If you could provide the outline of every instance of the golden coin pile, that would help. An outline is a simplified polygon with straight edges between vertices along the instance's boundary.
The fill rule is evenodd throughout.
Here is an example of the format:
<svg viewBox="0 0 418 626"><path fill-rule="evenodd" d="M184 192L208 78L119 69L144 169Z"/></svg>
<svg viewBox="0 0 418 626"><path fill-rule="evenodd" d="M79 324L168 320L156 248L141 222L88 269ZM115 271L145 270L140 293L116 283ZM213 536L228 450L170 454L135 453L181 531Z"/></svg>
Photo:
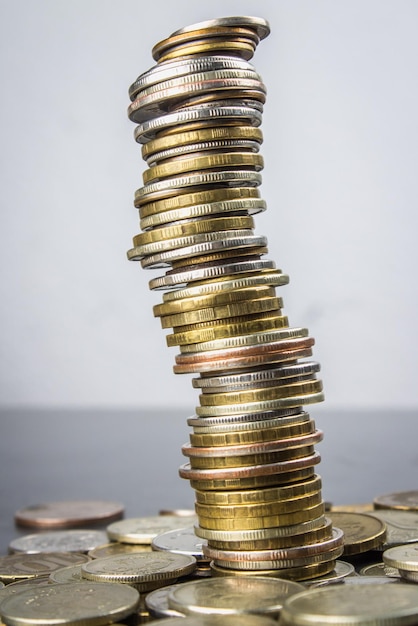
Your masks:
<svg viewBox="0 0 418 626"><path fill-rule="evenodd" d="M267 208L259 193L263 160L259 152L262 141L261 125L266 86L250 61L258 43L270 33L267 21L252 17L227 17L196 24L175 32L152 49L155 65L137 78L130 88L129 118L137 124L134 133L148 167L143 174L143 186L136 191L134 204L139 210L140 228L127 255L147 269L164 268L165 274L149 281L150 289L164 291L162 303L154 306L154 315L160 318L162 328L171 328L166 344L179 347L173 372L200 375L191 382L200 393L196 414L187 423L194 429L182 450L189 462L180 468L180 475L189 480L196 493L197 535L206 540L205 555L212 560L213 575L258 574L305 580L331 572L343 550L343 535L324 515L320 478L314 471L321 458L314 447L323 438L304 406L323 400L322 383L317 377L320 364L309 360L314 342L306 328L291 328L275 288L288 283L288 277L267 258L267 237L254 234L254 215Z"/></svg>

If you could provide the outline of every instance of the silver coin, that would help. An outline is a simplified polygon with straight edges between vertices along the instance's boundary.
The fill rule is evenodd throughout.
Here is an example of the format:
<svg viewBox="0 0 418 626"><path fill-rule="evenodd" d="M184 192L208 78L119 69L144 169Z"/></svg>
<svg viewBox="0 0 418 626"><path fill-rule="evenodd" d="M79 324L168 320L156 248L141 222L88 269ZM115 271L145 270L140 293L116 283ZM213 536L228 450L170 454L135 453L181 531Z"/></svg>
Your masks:
<svg viewBox="0 0 418 626"><path fill-rule="evenodd" d="M244 125L248 125L257 127L261 125L262 121L262 113L258 110L249 106L223 106L219 104L215 107L200 106L190 107L149 120L144 122L135 128L134 135L135 140L140 143L146 143L150 140L155 138L156 134L171 127L195 122L210 121L218 120L220 122L226 120L238 119Z"/></svg>
<svg viewBox="0 0 418 626"><path fill-rule="evenodd" d="M151 545L153 550L160 551L165 551L192 556L199 562L208 560L203 553L203 545L207 543L207 542L196 536L193 525L182 529L177 529L165 532L155 537L152 541Z"/></svg>
<svg viewBox="0 0 418 626"><path fill-rule="evenodd" d="M284 328L237 336L220 339L216 339L212 341L202 342L181 346L181 350L183 354L216 350L229 349L239 347L253 346L268 343L276 342L297 337L308 337L308 329L296 328Z"/></svg>
<svg viewBox="0 0 418 626"><path fill-rule="evenodd" d="M256 69L248 61L234 57L218 55L209 55L207 56L197 57L185 59L175 59L162 62L155 65L147 71L141 74L129 88L129 97L133 101L139 91L154 84L188 74L226 69Z"/></svg>
<svg viewBox="0 0 418 626"><path fill-rule="evenodd" d="M383 551L391 547L404 544L418 542L418 512L386 509L380 509L368 512L368 514L379 519L386 524L386 534L385 543L378 549Z"/></svg>
<svg viewBox="0 0 418 626"><path fill-rule="evenodd" d="M235 262L225 263L221 265L213 265L209 267L182 270L180 271L171 271L164 276L153 279L149 282L150 289L154 290L175 288L181 285L186 285L191 282L203 280L208 280L222 276L232 275L246 272L261 271L265 269L276 269L274 261L259 259L241 261L235 260Z"/></svg>
<svg viewBox="0 0 418 626"><path fill-rule="evenodd" d="M145 596L145 604L151 616L156 618L177 617L183 617L184 613L169 608L168 601L168 595L172 589L179 586L178 584L176 585L169 585L152 591Z"/></svg>
<svg viewBox="0 0 418 626"><path fill-rule="evenodd" d="M187 219L200 218L214 216L222 216L230 214L245 214L252 215L266 210L266 204L264 200L256 198L249 198L244 200L230 200L205 204L193 205L177 209L173 209L145 216L140 219L140 226L142 230L148 230L166 224Z"/></svg>
<svg viewBox="0 0 418 626"><path fill-rule="evenodd" d="M310 421L312 430L315 428L315 422L308 417L304 418L303 413L299 413L298 415L285 417L272 418L268 420L256 420L245 422L238 422L230 424L224 424L213 426L192 427L195 434L202 434L235 433L239 432L257 430L275 428L280 428L304 424ZM202 418L204 421L206 418Z"/></svg>
<svg viewBox="0 0 418 626"><path fill-rule="evenodd" d="M250 16L229 16L227 17L217 18L204 21L187 26L177 30L170 35L172 37L197 30L201 30L215 27L230 27L247 28L253 30L261 40L267 37L270 32L269 22L262 18Z"/></svg>
<svg viewBox="0 0 418 626"><path fill-rule="evenodd" d="M400 576L399 572L395 567L390 567L381 561L377 563L370 564L360 569L359 573L361 576L374 577L372 578L381 577L386 577L399 578Z"/></svg>
<svg viewBox="0 0 418 626"><path fill-rule="evenodd" d="M252 229L238 229L240 230L216 231L202 233L158 241L141 245L135 247L135 260L161 254L167 252L173 252L175 257L177 256L176 250L181 249L195 245L209 243L215 241L226 241L240 237L246 237L249 233L253 233ZM183 254L180 258L184 258Z"/></svg>
<svg viewBox="0 0 418 626"><path fill-rule="evenodd" d="M314 587L337 583L345 581L347 577L355 576L355 570L354 566L350 563L344 561L336 560L334 570L328 574L324 575L314 579L308 580L304 580L303 584L309 587Z"/></svg>
<svg viewBox="0 0 418 626"><path fill-rule="evenodd" d="M154 153L145 159L148 166L152 167L162 161L198 152L198 153L210 155L212 151L222 151L228 149L228 151L234 150L255 153L259 152L260 145L257 141L240 139L231 139L229 140L217 140L193 144L184 145L168 149Z"/></svg>
<svg viewBox="0 0 418 626"><path fill-rule="evenodd" d="M192 379L192 386L196 388L203 389L220 388L226 386L240 386L280 380L299 376L312 375L320 371L320 363L312 361L308 361L274 368L265 369L222 376L206 377L201 377Z"/></svg>
<svg viewBox="0 0 418 626"><path fill-rule="evenodd" d="M267 241L265 237L260 237L250 234L246 235L244 231L227 231L231 234L227 237L200 243L196 242L195 244L174 250L170 250L146 257L140 260L143 268L150 268L148 267L159 268L166 267L175 261L186 259L192 256L199 256L221 251L237 249L248 248L250 254L252 248L263 247L267 245Z"/></svg>
<svg viewBox="0 0 418 626"><path fill-rule="evenodd" d="M127 113L130 120L139 124L167 113L172 102L180 102L185 101L198 95L213 93L220 93L225 90L241 92L247 90L258 94L263 103L265 100L266 89L263 82L258 78L214 78L210 80L204 80L203 76L201 81L196 80L191 82L162 89L148 95L139 94L135 100L129 105Z"/></svg>
<svg viewBox="0 0 418 626"><path fill-rule="evenodd" d="M202 171L169 178L148 184L138 189L135 193L135 202L142 204L156 200L165 198L170 195L174 196L178 195L180 189L210 185L214 185L250 187L257 187L261 185L262 179L260 172L245 170Z"/></svg>
<svg viewBox="0 0 418 626"><path fill-rule="evenodd" d="M274 427L276 424L285 426L302 423L310 420L309 412L301 411L297 409L288 409L290 410L262 412L254 414L241 414L229 416L209 417L201 418L203 417L194 416L187 419L187 424L195 428L215 429L238 430L243 430L260 429L264 423L271 425L267 427Z"/></svg>
<svg viewBox="0 0 418 626"><path fill-rule="evenodd" d="M31 554L49 552L77 552L86 553L90 550L106 542L107 538L106 532L94 530L70 530L66 531L61 531L41 532L36 534L26 535L12 540L9 545L9 553L22 553Z"/></svg>
<svg viewBox="0 0 418 626"><path fill-rule="evenodd" d="M231 98L222 99L220 100L206 101L202 103L198 98L193 105L193 108L197 110L202 109L216 109L220 106L225 107L237 107L237 99ZM239 98L239 106L247 107L258 111L262 113L264 109L264 105L261 101L252 99L244 94L241 95L243 96ZM180 102L174 104L172 110L180 111L188 109L193 101L192 97L185 103Z"/></svg>
<svg viewBox="0 0 418 626"><path fill-rule="evenodd" d="M245 392L250 390L263 389L290 385L302 382L313 382L317 380L316 376L312 376L311 374L279 379L275 381L266 381L243 385L237 384L225 385L218 387L207 388L203 390L203 394L233 392Z"/></svg>

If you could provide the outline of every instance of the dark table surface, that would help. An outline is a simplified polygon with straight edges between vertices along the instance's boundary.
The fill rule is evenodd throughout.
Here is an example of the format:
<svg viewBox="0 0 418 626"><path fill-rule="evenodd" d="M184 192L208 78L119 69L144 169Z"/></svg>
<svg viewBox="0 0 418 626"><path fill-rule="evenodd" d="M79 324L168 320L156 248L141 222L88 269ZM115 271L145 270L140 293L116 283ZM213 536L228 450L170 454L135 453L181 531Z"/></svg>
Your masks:
<svg viewBox="0 0 418 626"><path fill-rule="evenodd" d="M194 502L194 493L188 482L178 476L178 467L186 461L181 452L181 445L188 441L190 428L185 421L192 411L140 409L136 410L100 409L69 410L57 409L0 410L0 554L7 554L8 543L14 538L34 531L14 526L14 513L27 506L55 501L92 499L118 501L125 505L125 517L154 515L163 509L192 509ZM324 434L324 440L316 447L322 458L316 471L322 476L322 498L334 504L358 504L371 502L374 497L387 493L418 489L418 411L384 410L367 411L363 410L338 411L316 408L309 413Z"/></svg>

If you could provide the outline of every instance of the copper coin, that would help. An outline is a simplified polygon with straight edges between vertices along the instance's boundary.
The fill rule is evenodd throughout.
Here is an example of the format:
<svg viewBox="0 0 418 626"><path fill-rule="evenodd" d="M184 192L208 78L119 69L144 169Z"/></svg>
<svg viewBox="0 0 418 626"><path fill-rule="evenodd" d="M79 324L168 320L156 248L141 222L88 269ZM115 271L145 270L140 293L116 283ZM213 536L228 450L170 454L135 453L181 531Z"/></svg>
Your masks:
<svg viewBox="0 0 418 626"><path fill-rule="evenodd" d="M44 503L36 505L32 505L19 510L15 514L15 520L16 524L27 527L42 528L63 528L82 527L88 524L92 524L119 519L123 517L124 507L120 502L85 500L79 501L63 501Z"/></svg>
<svg viewBox="0 0 418 626"><path fill-rule="evenodd" d="M414 511L418 511L418 489L413 491L397 492L376 497L373 501L374 509L392 509Z"/></svg>

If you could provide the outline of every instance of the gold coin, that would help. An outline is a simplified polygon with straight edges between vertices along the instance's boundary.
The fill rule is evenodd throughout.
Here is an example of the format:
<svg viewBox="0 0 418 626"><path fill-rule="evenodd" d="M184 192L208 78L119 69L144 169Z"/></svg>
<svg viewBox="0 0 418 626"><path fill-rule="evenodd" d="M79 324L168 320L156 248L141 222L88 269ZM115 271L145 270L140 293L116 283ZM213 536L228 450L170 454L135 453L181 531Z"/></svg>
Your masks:
<svg viewBox="0 0 418 626"><path fill-rule="evenodd" d="M204 252L200 255L183 257L171 261L171 265L174 271L188 270L192 270L196 267L207 267L223 261L228 262L234 259L236 260L240 257L244 257L248 260L249 257L258 259L269 251L265 245L259 245L259 240L255 242L254 241L245 246L241 244L225 247L224 249L208 252Z"/></svg>
<svg viewBox="0 0 418 626"><path fill-rule="evenodd" d="M283 515L296 512L322 504L321 494L320 490L313 493L299 497L295 499L282 501L233 505L209 505L196 503L195 507L199 520L201 516L206 518L227 519L239 519L251 517L261 517L279 515Z"/></svg>
<svg viewBox="0 0 418 626"><path fill-rule="evenodd" d="M248 444L258 443L285 438L291 438L294 436L312 433L315 428L314 422L311 421L293 425L271 428L255 429L244 431L229 432L225 433L201 434L191 433L189 436L191 445L199 447L207 446L211 447Z"/></svg>
<svg viewBox="0 0 418 626"><path fill-rule="evenodd" d="M284 568L268 570L250 571L252 570L235 570L226 568L211 562L212 576L256 576L254 575L282 578L284 579L298 581L310 580L320 576L326 575L334 570L335 564L333 560L329 562L312 564L304 567Z"/></svg>
<svg viewBox="0 0 418 626"><path fill-rule="evenodd" d="M227 153L215 151L213 154L196 154L191 157L179 157L167 160L144 171L142 175L144 185L156 180L164 179L168 177L181 175L185 173L198 170L203 171L207 169L214 169L243 168L248 167L257 171L263 170L264 165L264 161L262 156L256 153L244 152L231 152Z"/></svg>
<svg viewBox="0 0 418 626"><path fill-rule="evenodd" d="M310 433L298 435L294 434L290 437L271 440L266 440L254 443L247 443L236 445L198 447L190 444L184 444L182 447L182 453L191 458L215 458L222 459L229 457L258 454L263 454L271 452L278 452L287 450L298 449L305 446L311 446L321 441L323 437L323 432L317 429Z"/></svg>
<svg viewBox="0 0 418 626"><path fill-rule="evenodd" d="M243 561L237 560L214 559L214 564L219 564L225 568L237 570L263 571L275 569L300 567L304 567L315 564L334 561L343 553L343 547L341 546L331 550L326 553L318 554L306 557L288 559L272 560L269 561L263 560L258 561L254 560Z"/></svg>
<svg viewBox="0 0 418 626"><path fill-rule="evenodd" d="M190 311L195 311L226 304L243 301L250 301L265 297L275 297L276 293L275 288L268 285L256 285L231 291L227 291L211 293L200 296L191 297L160 304L153 307L153 312L155 317L162 317Z"/></svg>
<svg viewBox="0 0 418 626"><path fill-rule="evenodd" d="M226 404L233 404L264 401L272 400L300 395L316 393L322 391L322 380L311 380L285 385L281 385L256 389L220 393L200 394L199 399L201 406L214 406Z"/></svg>
<svg viewBox="0 0 418 626"><path fill-rule="evenodd" d="M322 486L321 477L315 474L310 479L298 484L292 484L281 487L274 487L259 489L253 489L237 491L230 491L218 492L195 490L195 495L197 503L211 505L235 505L274 501L284 501L296 499L320 491Z"/></svg>
<svg viewBox="0 0 418 626"><path fill-rule="evenodd" d="M283 305L283 298L271 297L264 297L256 300L246 301L200 309L183 313L168 315L161 318L161 324L163 328L177 327L189 324L208 322L214 320L246 315L281 309Z"/></svg>
<svg viewBox="0 0 418 626"><path fill-rule="evenodd" d="M273 311L268 311L244 315L235 316L226 320L221 318L195 324L187 324L177 327L172 327L175 333L195 331L199 332L206 329L219 328L230 325L237 325L250 322L262 321L281 314L280 309Z"/></svg>
<svg viewBox="0 0 418 626"><path fill-rule="evenodd" d="M318 393L311 393L299 396L290 396L273 400L259 401L248 403L226 405L206 406L202 406L196 407L196 414L201 417L213 416L232 415L242 413L256 413L263 412L267 410L271 410L301 407L311 403L319 402L324 400L324 394L320 392ZM231 361L229 366L234 367ZM228 368L223 366L222 371Z"/></svg>
<svg viewBox="0 0 418 626"><path fill-rule="evenodd" d="M187 236L216 231L243 229L254 229L254 219L250 216L233 216L231 217L216 217L212 219L199 219L183 223L176 224L166 227L160 227L139 234L133 237L133 243L134 247L139 247L154 243Z"/></svg>
<svg viewBox="0 0 418 626"><path fill-rule="evenodd" d="M178 131L169 136L156 138L143 145L141 149L142 156L144 160L149 156L155 153L174 147L205 142L238 139L243 139L255 141L261 144L263 140L263 135L261 129L251 126L238 126L234 127L226 126L219 126L212 128L207 128L188 131Z"/></svg>
<svg viewBox="0 0 418 626"><path fill-rule="evenodd" d="M204 341L212 341L218 339L237 336L247 333L255 333L288 327L288 320L287 316L276 315L268 318L257 320L252 320L238 324L225 324L221 326L171 334L166 336L167 346L172 347L178 345L188 345L198 343Z"/></svg>
<svg viewBox="0 0 418 626"><path fill-rule="evenodd" d="M242 530L261 529L273 527L287 526L297 524L311 520L321 516L324 512L323 502L312 507L286 514L279 515L263 516L251 518L247 517L231 518L206 517L199 515L199 526L203 528L222 530Z"/></svg>
<svg viewBox="0 0 418 626"><path fill-rule="evenodd" d="M182 189L173 197L168 198L152 202L143 203L142 199L138 204L135 199L134 205L139 208L139 213L141 218L157 213L169 211L197 205L228 201L233 200L260 199L260 193L258 189L250 187L230 188L205 189L196 191L189 191L187 192Z"/></svg>
<svg viewBox="0 0 418 626"><path fill-rule="evenodd" d="M266 465L286 462L308 457L312 455L314 451L313 446L302 446L299 448L254 454L245 454L238 456L210 457L190 457L190 462L192 469L214 469L218 470L223 469L243 468L260 465Z"/></svg>
<svg viewBox="0 0 418 626"><path fill-rule="evenodd" d="M159 62L162 62L178 58L193 56L198 56L210 54L212 55L217 54L237 56L246 60L250 60L254 54L255 46L253 41L249 38L240 37L233 41L227 39L213 42L209 38L206 42L204 39L195 44L179 45L159 57Z"/></svg>
<svg viewBox="0 0 418 626"><path fill-rule="evenodd" d="M345 538L344 555L357 555L378 548L383 545L386 534L386 526L384 522L368 514L330 511L327 515L332 519L333 525L343 530Z"/></svg>
<svg viewBox="0 0 418 626"><path fill-rule="evenodd" d="M205 342L200 342L190 346L186 345L180 347L181 354L198 353L207 352L254 346L260 346L266 344L270 344L282 342L286 340L308 336L308 330L303 328L292 328L288 327L283 329L274 329L264 332L247 334ZM271 295L276 295L274 290ZM233 293L239 293L239 291Z"/></svg>
<svg viewBox="0 0 418 626"><path fill-rule="evenodd" d="M189 479L186 474L187 469L183 468L183 473L182 477L190 480L190 486L197 491L199 489L207 491L219 491L235 489L243 489L266 488L273 486L285 486L296 483L301 480L305 480L314 476L314 471L313 467L307 467L298 470L274 474L258 475L234 478L211 478L200 476L196 476L196 471L193 471L194 479Z"/></svg>

